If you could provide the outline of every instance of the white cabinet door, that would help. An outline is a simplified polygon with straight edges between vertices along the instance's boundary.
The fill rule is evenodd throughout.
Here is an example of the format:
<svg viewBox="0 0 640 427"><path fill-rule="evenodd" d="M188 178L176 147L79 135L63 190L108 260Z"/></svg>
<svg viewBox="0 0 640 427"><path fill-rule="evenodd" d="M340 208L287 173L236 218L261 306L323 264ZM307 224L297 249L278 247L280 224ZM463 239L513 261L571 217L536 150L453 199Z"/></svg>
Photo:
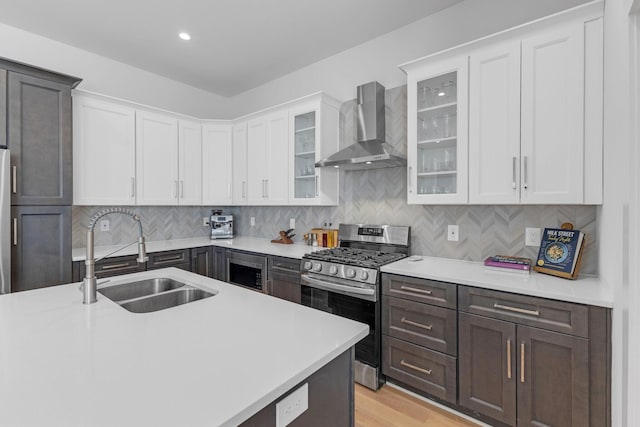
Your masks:
<svg viewBox="0 0 640 427"><path fill-rule="evenodd" d="M73 95L73 135L74 145L73 150L74 166L74 205L135 205L135 110L117 103L101 100L78 94Z"/></svg>
<svg viewBox="0 0 640 427"><path fill-rule="evenodd" d="M468 171L467 154L468 119L468 56L462 56L440 62L416 66L407 71L408 91L408 166L407 170L408 184L408 204L468 204Z"/></svg>
<svg viewBox="0 0 640 427"><path fill-rule="evenodd" d="M203 205L214 205L227 206L233 204L232 193L232 126L229 124L214 124L208 123L203 125L202 167L203 187Z"/></svg>
<svg viewBox="0 0 640 427"><path fill-rule="evenodd" d="M249 205L262 205L266 203L266 196L265 185L267 177L267 163L268 153L266 141L266 120L264 117L251 120L247 123L247 197Z"/></svg>
<svg viewBox="0 0 640 427"><path fill-rule="evenodd" d="M484 49L470 54L469 121L469 202L475 204L518 204L520 200L520 41L515 41L510 43Z"/></svg>
<svg viewBox="0 0 640 427"><path fill-rule="evenodd" d="M521 166L522 170L521 203L536 204L547 203L568 204L583 203L584 140L584 23L570 23L557 30L547 32L522 40L522 69Z"/></svg>
<svg viewBox="0 0 640 427"><path fill-rule="evenodd" d="M179 135L178 142L179 152L178 157L179 163L178 167L179 177L179 199L178 201L180 205L201 205L202 201L202 137L202 125L198 122L179 120Z"/></svg>
<svg viewBox="0 0 640 427"><path fill-rule="evenodd" d="M137 182L137 205L176 205L178 201L179 184L178 175L178 128L177 119L163 115L137 110L136 115L136 148Z"/></svg>
<svg viewBox="0 0 640 427"><path fill-rule="evenodd" d="M288 180L289 165L288 134L288 112L284 110L269 115L266 119L266 156L264 159L266 163L265 190L265 204L272 205L287 205L289 193Z"/></svg>
<svg viewBox="0 0 640 427"><path fill-rule="evenodd" d="M248 203L247 190L247 169L248 165L247 152L247 123L243 122L233 126L232 145L232 203L235 205L245 205Z"/></svg>

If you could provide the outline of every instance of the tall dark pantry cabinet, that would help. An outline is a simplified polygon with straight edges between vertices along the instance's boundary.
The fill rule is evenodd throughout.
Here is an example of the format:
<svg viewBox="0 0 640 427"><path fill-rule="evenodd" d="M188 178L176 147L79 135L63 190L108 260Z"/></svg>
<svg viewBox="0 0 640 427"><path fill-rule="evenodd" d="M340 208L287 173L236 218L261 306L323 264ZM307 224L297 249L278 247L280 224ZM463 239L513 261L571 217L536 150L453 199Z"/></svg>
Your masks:
<svg viewBox="0 0 640 427"><path fill-rule="evenodd" d="M11 174L11 292L41 288L71 281L71 227L72 183L72 126L71 91L81 80L74 77L59 74L0 58L0 126L2 133L0 144L10 150Z"/></svg>

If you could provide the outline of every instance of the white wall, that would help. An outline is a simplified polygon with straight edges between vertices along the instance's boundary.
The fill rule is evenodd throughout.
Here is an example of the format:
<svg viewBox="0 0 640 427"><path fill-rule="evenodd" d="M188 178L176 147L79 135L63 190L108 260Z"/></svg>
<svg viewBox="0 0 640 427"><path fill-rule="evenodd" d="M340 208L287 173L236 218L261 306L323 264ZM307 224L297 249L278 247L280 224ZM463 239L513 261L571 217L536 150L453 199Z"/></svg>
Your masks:
<svg viewBox="0 0 640 427"><path fill-rule="evenodd" d="M630 0L607 0L605 4L604 37L605 42L604 71L604 203L599 213L600 233L600 275L613 287L614 299L613 323L612 386L612 414L614 426L640 426L638 414L639 380L638 366L637 344L640 339L638 332L639 311L638 296L638 264L640 225L638 210L637 186L640 182L637 171L638 153L632 139L632 127L638 118L631 115L631 66L630 59L631 47L630 40L631 28L629 16Z"/></svg>
<svg viewBox="0 0 640 427"><path fill-rule="evenodd" d="M19 62L82 78L83 81L78 88L132 101L201 118L225 118L227 111L228 99L146 71L28 32L0 23L0 56Z"/></svg>
<svg viewBox="0 0 640 427"><path fill-rule="evenodd" d="M586 2L586 0L467 0L426 18L294 72L234 97L232 107L234 116L246 114L317 91L323 91L342 101L355 98L356 85L376 80L389 89L406 83L406 77L398 68L399 64L503 30Z"/></svg>

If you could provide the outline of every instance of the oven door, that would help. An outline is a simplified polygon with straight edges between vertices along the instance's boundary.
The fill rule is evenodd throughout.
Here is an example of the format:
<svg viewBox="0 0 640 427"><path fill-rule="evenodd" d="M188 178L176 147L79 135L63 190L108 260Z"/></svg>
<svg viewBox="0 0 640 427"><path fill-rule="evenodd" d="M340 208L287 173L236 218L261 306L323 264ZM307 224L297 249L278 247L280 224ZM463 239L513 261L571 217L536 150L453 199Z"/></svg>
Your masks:
<svg viewBox="0 0 640 427"><path fill-rule="evenodd" d="M355 359L377 368L379 367L380 336L378 329L380 325L380 315L378 306L375 301L377 297L377 288L359 288L355 291L343 288L348 287L337 281L331 281L303 274L301 278L301 303L306 306L314 308L359 322L367 324L369 328L369 334L355 345Z"/></svg>

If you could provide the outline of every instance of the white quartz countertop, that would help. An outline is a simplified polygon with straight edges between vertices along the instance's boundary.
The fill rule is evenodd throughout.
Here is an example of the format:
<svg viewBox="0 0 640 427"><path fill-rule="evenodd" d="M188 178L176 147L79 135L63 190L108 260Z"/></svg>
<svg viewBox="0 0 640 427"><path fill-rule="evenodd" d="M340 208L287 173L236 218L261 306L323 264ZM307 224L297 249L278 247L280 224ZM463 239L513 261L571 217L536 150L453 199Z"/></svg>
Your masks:
<svg viewBox="0 0 640 427"><path fill-rule="evenodd" d="M107 286L134 279L169 277L203 289L215 289L219 293L212 297L153 313L133 314L98 293L98 303L84 306L77 283L0 296L0 426L232 426L241 423L367 335L368 327L363 324L174 268L112 277Z"/></svg>
<svg viewBox="0 0 640 427"><path fill-rule="evenodd" d="M613 308L613 298L607 285L601 279L590 277L580 277L576 280L570 280L538 273L533 271L528 275L516 273L488 270L484 270L484 263L443 258L420 256L412 256L381 267L382 272L447 282L527 295L598 306L609 308Z"/></svg>
<svg viewBox="0 0 640 427"><path fill-rule="evenodd" d="M272 243L269 239L256 238L252 237L236 237L232 239L222 239L212 240L208 237L196 237L194 238L178 239L158 241L150 241L146 242L146 249L148 253L182 249L209 246L216 246L239 250L254 252L297 259L301 259L304 254L317 250L327 248L309 246L301 243L287 244ZM119 249L125 245L115 245L113 246L98 246L94 247L96 259L103 257ZM84 261L86 257L86 248L75 248L72 252L72 257L73 261ZM111 256L120 256L137 254L137 245L134 244L115 253ZM137 241L133 236L131 242Z"/></svg>

